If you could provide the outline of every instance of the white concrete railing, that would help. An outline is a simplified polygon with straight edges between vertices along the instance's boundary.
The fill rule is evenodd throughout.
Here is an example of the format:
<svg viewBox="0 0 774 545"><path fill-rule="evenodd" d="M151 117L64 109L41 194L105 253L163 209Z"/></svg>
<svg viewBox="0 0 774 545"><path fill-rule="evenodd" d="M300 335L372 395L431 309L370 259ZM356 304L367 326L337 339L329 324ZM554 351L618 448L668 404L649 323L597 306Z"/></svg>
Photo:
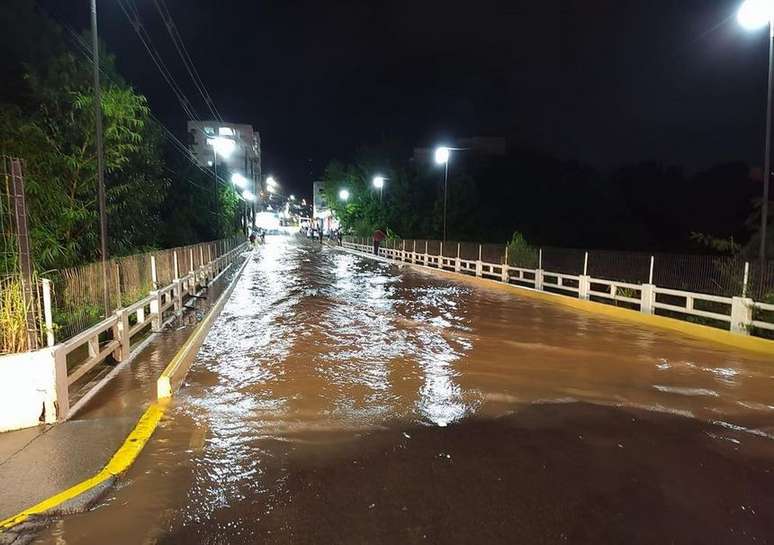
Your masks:
<svg viewBox="0 0 774 545"><path fill-rule="evenodd" d="M651 283L636 284L591 277L586 272L588 263L584 263L584 274L576 275L512 266L501 263L489 263L481 260L481 245L478 260L467 260L456 257L428 254L417 252L415 244L410 248L379 248L379 255L385 258L496 279L509 284L514 282L539 291L547 290L588 300L592 298L608 304L625 303L644 313L655 314L657 310L666 311L685 317L692 316L708 319L727 324L730 331L742 335L748 335L755 328L774 332L774 321L754 320L754 312L774 312L774 305L755 301L747 297L727 297L658 287ZM371 246L344 241L344 247L371 254L374 250Z"/></svg>
<svg viewBox="0 0 774 545"><path fill-rule="evenodd" d="M103 377L71 406L70 387L111 356L118 362L123 362L132 357L145 346L143 342L135 342L135 337L150 328L152 333L162 330L166 311L182 312L187 299L197 295L198 291L230 267L248 244L244 243L179 278L174 279L171 284L153 290L143 299L116 311L106 319L61 343L36 351L0 357L0 378L7 378L0 387L0 432L36 425L42 413L46 423L67 420L113 377L109 374ZM85 358L68 367L68 356L78 351L84 351ZM158 286L154 264L152 263L153 286ZM19 411L20 406L28 407L26 411Z"/></svg>

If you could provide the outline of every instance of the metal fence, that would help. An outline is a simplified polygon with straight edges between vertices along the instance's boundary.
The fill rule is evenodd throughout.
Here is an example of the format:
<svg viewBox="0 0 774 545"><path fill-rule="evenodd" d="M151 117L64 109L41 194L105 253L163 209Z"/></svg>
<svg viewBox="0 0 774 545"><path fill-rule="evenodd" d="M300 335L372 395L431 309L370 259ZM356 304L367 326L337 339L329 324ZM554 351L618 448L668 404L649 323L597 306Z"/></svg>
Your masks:
<svg viewBox="0 0 774 545"><path fill-rule="evenodd" d="M108 268L109 272L107 279L110 311L128 306L146 297L151 290L170 283L177 277L183 276L215 258L223 255L241 243L241 238L235 238L133 255L110 260ZM101 264L97 262L51 272L46 275L52 286L54 332L58 341L63 341L94 325L106 317L103 302L103 280Z"/></svg>
<svg viewBox="0 0 774 545"><path fill-rule="evenodd" d="M655 253L574 249L550 247L509 249L503 244L482 244L470 242L427 240L385 240L382 247L454 258L458 257L464 260L480 260L489 263L503 264L507 260L511 266L549 271L574 276L586 275L607 280L639 284L651 283L661 287L727 297L743 295L764 302L774 302L774 260L769 260L763 269L758 261L746 261L742 258L725 256ZM348 242L364 245L371 245L370 238L345 237Z"/></svg>

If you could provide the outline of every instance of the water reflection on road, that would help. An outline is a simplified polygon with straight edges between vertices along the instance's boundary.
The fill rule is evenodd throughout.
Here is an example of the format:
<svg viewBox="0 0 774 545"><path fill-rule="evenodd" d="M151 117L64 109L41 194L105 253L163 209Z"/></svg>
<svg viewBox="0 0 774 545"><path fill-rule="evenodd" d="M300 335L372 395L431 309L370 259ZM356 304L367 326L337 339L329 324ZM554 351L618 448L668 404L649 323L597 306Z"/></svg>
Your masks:
<svg viewBox="0 0 774 545"><path fill-rule="evenodd" d="M608 320L504 292L485 289L353 255L300 240L278 237L259 248L209 335L168 417L122 485L92 512L62 519L38 538L63 543L255 543L328 543L603 542L762 542L774 535L771 464L774 459L774 358L742 353L671 333Z"/></svg>

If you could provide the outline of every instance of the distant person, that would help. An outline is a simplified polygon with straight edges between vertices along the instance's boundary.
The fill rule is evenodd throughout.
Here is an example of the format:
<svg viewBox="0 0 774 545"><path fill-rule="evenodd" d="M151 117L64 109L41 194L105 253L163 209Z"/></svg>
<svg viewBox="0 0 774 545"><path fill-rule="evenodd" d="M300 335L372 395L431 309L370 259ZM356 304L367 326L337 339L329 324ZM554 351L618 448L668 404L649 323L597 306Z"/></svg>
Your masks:
<svg viewBox="0 0 774 545"><path fill-rule="evenodd" d="M337 232L338 244L340 246L344 245L343 244L343 238L341 229L340 228Z"/></svg>
<svg viewBox="0 0 774 545"><path fill-rule="evenodd" d="M324 234L322 229L320 229L319 232L319 240L322 245L323 242L323 238Z"/></svg>
<svg viewBox="0 0 774 545"><path fill-rule="evenodd" d="M260 232L260 239L262 244L266 243L265 242L266 229L260 229L259 234Z"/></svg>
<svg viewBox="0 0 774 545"><path fill-rule="evenodd" d="M256 238L255 232L251 231L249 238L250 245L254 247L255 246Z"/></svg>
<svg viewBox="0 0 774 545"><path fill-rule="evenodd" d="M382 241L386 238L386 234L381 229L377 229L373 234L373 245L374 255L379 255L379 248Z"/></svg>

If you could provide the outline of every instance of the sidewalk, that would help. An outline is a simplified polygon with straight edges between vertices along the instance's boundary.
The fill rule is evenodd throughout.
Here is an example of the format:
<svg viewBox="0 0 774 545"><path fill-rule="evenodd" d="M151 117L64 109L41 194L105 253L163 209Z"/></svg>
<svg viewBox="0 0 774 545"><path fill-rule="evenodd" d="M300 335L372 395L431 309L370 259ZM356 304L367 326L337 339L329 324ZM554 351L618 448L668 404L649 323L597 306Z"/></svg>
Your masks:
<svg viewBox="0 0 774 545"><path fill-rule="evenodd" d="M122 444L150 403L156 399L156 380L195 327L239 268L234 266L206 291L207 299L197 299L188 303L196 308L176 318L128 363L117 374L74 418L64 423L8 432L0 434L0 512L0 520L11 516L94 475L103 467Z"/></svg>

